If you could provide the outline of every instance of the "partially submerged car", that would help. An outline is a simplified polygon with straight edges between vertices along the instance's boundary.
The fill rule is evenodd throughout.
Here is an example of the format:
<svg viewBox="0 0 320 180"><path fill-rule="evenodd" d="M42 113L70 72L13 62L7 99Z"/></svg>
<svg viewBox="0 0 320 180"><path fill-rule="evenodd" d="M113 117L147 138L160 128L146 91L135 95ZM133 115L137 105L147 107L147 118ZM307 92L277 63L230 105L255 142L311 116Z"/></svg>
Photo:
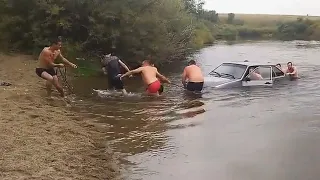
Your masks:
<svg viewBox="0 0 320 180"><path fill-rule="evenodd" d="M274 64L268 63L265 64L249 62L248 60L243 62L235 62L223 63L210 72L208 76L205 78L204 82L205 86L208 86L218 88L232 88L237 87L258 86L272 86L276 82L285 79L287 79L284 72Z"/></svg>

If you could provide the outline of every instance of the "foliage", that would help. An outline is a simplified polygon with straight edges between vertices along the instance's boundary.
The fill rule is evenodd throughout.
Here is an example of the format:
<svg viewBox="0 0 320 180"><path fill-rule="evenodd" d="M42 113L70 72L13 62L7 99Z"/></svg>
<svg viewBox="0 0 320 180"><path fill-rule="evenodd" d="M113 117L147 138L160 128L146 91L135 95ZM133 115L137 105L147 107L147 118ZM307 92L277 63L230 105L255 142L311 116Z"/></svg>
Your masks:
<svg viewBox="0 0 320 180"><path fill-rule="evenodd" d="M208 41L213 41L212 35L208 31L208 27L203 26L202 18L212 22L217 22L218 19L215 11L206 11L202 9L203 1L197 0L85 0L0 0L0 38L2 47L37 53L45 46L49 46L49 39L61 35L69 48L63 50L73 57L81 54L93 54L108 53L114 47L121 58L134 62L150 55L156 61L166 62L182 58L190 52L190 48L195 47Z"/></svg>
<svg viewBox="0 0 320 180"><path fill-rule="evenodd" d="M202 47L207 44L211 44L216 39L234 40L243 39L277 38L287 40L295 39L320 40L320 25L317 18L309 16L307 18L292 16L263 15L219 14L215 11L203 10L204 0L71 0L0 0L0 45L2 49L15 50L38 54L43 47L49 45L49 39L58 36L64 36L64 53L69 59L81 56L89 56L91 60L104 53L109 53L114 47L119 57L128 63L137 63L145 58L150 58L157 64L169 62L182 59L194 50Z"/></svg>
<svg viewBox="0 0 320 180"><path fill-rule="evenodd" d="M232 24L235 17L235 14L233 13L229 13L228 16L227 22L228 24Z"/></svg>
<svg viewBox="0 0 320 180"><path fill-rule="evenodd" d="M284 23L279 25L277 31L277 35L279 39L286 40L320 40L320 21L314 21L307 19L299 18L298 17L296 21L295 21Z"/></svg>

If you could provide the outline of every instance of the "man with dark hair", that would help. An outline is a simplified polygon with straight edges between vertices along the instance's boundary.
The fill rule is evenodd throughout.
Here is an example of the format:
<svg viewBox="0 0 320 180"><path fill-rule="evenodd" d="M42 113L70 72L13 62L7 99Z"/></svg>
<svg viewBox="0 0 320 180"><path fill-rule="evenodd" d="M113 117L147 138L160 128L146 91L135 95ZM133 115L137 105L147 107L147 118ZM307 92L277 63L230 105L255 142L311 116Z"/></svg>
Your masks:
<svg viewBox="0 0 320 180"><path fill-rule="evenodd" d="M146 89L146 93L149 95L153 95L158 96L163 90L163 86L162 88L160 80L165 81L163 82L171 83L166 77L159 73L156 67L154 67L153 63L148 60L146 60L142 62L142 66L134 70L130 71L125 74L121 76L121 79L125 77L125 76L129 76L129 75L141 73L144 83L147 87Z"/></svg>
<svg viewBox="0 0 320 180"><path fill-rule="evenodd" d="M54 85L62 97L64 97L64 94L63 89L58 80L57 74L56 73L54 69L54 67L64 67L64 64L68 64L70 66L74 68L78 67L74 64L70 62L61 55L60 49L62 44L61 39L58 38L51 41L51 45L48 47L44 47L44 48L41 52L38 58L39 62L38 66L36 69L36 74L40 77L46 80L46 83L47 93L49 97L51 94L51 90L52 84ZM54 63L55 60L58 56L62 58L63 63L58 64Z"/></svg>
<svg viewBox="0 0 320 180"><path fill-rule="evenodd" d="M115 55L114 50L111 54L105 55L103 59L104 69L107 73L108 79L108 88L111 89L121 90L124 95L128 94L127 93L124 87L124 85L121 79L120 80L121 72L121 67L123 67L126 71L130 71L128 67Z"/></svg>
<svg viewBox="0 0 320 180"><path fill-rule="evenodd" d="M182 76L182 83L187 90L190 91L198 91L198 92L202 91L203 88L204 78L201 71L200 67L197 66L195 60L190 60L187 67L185 67Z"/></svg>
<svg viewBox="0 0 320 180"><path fill-rule="evenodd" d="M292 79L296 79L298 78L298 74L297 69L295 66L294 67L292 62L288 62L287 65L286 75L287 75Z"/></svg>

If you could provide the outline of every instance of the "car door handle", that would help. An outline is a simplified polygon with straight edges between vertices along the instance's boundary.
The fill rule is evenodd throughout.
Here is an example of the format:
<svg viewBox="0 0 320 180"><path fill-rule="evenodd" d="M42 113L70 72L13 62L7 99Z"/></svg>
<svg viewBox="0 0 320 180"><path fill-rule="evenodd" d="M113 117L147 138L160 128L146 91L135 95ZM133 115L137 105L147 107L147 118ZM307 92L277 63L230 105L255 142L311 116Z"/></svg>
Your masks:
<svg viewBox="0 0 320 180"><path fill-rule="evenodd" d="M272 84L270 82L266 82L265 84Z"/></svg>

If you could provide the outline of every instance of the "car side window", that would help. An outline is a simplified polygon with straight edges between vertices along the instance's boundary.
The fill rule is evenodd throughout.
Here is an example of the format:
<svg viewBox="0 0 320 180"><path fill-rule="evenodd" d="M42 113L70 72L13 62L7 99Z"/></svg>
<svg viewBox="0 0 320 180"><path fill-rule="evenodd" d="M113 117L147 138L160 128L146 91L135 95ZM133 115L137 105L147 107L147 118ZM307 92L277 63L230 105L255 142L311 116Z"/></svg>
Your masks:
<svg viewBox="0 0 320 180"><path fill-rule="evenodd" d="M272 67L273 69L273 77L275 77L284 76L284 72L279 69L276 67Z"/></svg>
<svg viewBox="0 0 320 180"><path fill-rule="evenodd" d="M249 68L249 73L247 77L248 78L253 81L254 80L271 80L271 69L270 67L258 66L257 68L253 69L254 68L250 69Z"/></svg>

